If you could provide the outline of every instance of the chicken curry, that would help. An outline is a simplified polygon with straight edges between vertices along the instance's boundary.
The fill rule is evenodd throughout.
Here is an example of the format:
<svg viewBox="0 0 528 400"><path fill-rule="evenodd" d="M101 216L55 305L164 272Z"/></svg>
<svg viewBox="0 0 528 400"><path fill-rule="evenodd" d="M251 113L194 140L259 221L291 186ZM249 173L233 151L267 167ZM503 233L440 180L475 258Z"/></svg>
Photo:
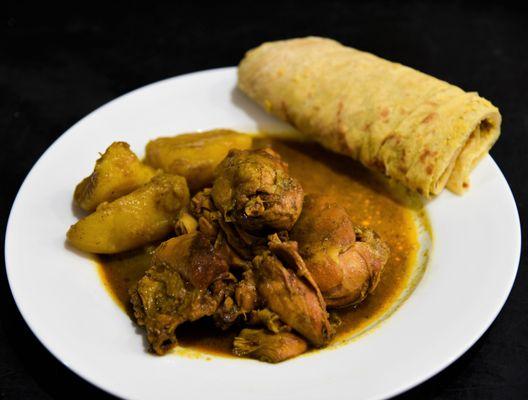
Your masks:
<svg viewBox="0 0 528 400"><path fill-rule="evenodd" d="M249 357L269 362L279 362L313 349L321 348L364 330L386 312L409 285L419 249L416 206L411 207L381 179L348 158L329 152L314 144L265 136L249 136L230 131L216 130L210 132L157 139L148 143L145 161L141 162L125 144L113 144L98 160L93 174L81 182L75 192L75 201L80 207L93 212L70 228L67 239L76 248L98 254L103 281L115 298L138 324L145 327L150 350L161 355L178 345L211 353Z"/></svg>

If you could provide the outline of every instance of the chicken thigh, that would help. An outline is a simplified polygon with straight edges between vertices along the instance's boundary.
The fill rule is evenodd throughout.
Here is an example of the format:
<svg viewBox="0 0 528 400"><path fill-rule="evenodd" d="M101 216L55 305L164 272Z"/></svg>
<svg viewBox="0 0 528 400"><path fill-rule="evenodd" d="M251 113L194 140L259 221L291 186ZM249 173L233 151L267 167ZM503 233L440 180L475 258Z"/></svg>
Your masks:
<svg viewBox="0 0 528 400"><path fill-rule="evenodd" d="M288 230L292 228L302 209L303 191L299 182L288 174L287 166L273 150L267 148L256 150L231 150L228 155L216 169L214 183L212 189L212 198L215 205L222 214L224 221L229 223L234 222L237 227L249 232L273 231Z"/></svg>
<svg viewBox="0 0 528 400"><path fill-rule="evenodd" d="M383 268L388 258L389 252L388 246L371 230L355 226L344 208L334 202L329 197L317 195L306 195L303 206L303 210L299 219L290 234L291 239L298 242L299 252L322 293L328 307L338 308L345 307L359 303L376 288Z"/></svg>
<svg viewBox="0 0 528 400"><path fill-rule="evenodd" d="M147 338L152 350L158 354L164 354L177 344L176 329L182 323L188 321L194 321L203 317L214 315L226 296L226 292L231 292L233 280L229 273L227 262L216 254L213 247L207 237L197 232L173 238L161 244L153 255L152 266L130 291L134 314L138 324L147 328Z"/></svg>

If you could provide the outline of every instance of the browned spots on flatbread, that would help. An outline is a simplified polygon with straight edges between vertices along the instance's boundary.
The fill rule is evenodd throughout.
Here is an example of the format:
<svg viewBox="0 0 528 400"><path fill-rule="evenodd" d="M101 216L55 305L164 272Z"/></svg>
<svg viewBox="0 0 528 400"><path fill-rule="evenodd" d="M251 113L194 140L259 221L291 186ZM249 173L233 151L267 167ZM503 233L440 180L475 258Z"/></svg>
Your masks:
<svg viewBox="0 0 528 400"><path fill-rule="evenodd" d="M428 165L427 165L426 169L426 173L429 175L431 175L433 170L433 166L430 164Z"/></svg>
<svg viewBox="0 0 528 400"><path fill-rule="evenodd" d="M366 123L363 127L362 130L365 132L370 132L372 124L372 122L368 122L370 123Z"/></svg>
<svg viewBox="0 0 528 400"><path fill-rule="evenodd" d="M425 124L429 123L437 117L437 113L433 112L429 114L422 120L422 122L420 123Z"/></svg>
<svg viewBox="0 0 528 400"><path fill-rule="evenodd" d="M424 162L424 161L429 155L431 153L429 149L426 148L421 154L419 158L422 163Z"/></svg>
<svg viewBox="0 0 528 400"><path fill-rule="evenodd" d="M342 123L340 123L337 127L338 133L340 133L342 135L346 134L346 126Z"/></svg>
<svg viewBox="0 0 528 400"><path fill-rule="evenodd" d="M406 150L407 149L403 148L400 153L401 154L400 156L400 160L402 163L403 164L405 163L407 152L406 154ZM400 171L404 170L403 169L403 167L400 167Z"/></svg>
<svg viewBox="0 0 528 400"><path fill-rule="evenodd" d="M425 163L426 158L430 157L434 157L437 153L436 151L432 151L427 148L425 148L419 157L420 162Z"/></svg>
<svg viewBox="0 0 528 400"><path fill-rule="evenodd" d="M385 108L380 111L380 117L382 118L383 122L386 122L389 116L390 112L391 111L387 108Z"/></svg>
<svg viewBox="0 0 528 400"><path fill-rule="evenodd" d="M383 139L380 145L380 147L383 147L387 142L392 141L397 144L398 143L401 141L401 136L393 132L392 132Z"/></svg>

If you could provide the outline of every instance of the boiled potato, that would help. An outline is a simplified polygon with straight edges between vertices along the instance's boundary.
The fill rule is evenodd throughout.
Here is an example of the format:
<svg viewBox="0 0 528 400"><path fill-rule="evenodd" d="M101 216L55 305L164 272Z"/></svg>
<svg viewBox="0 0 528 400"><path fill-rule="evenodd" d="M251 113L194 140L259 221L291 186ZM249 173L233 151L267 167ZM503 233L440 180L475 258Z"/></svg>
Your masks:
<svg viewBox="0 0 528 400"><path fill-rule="evenodd" d="M78 184L74 193L74 200L81 208L87 211L93 211L101 203L114 200L133 191L150 180L155 175L155 169L143 164L131 150L128 144L124 142L113 142L96 162L93 173Z"/></svg>
<svg viewBox="0 0 528 400"><path fill-rule="evenodd" d="M156 139L148 143L146 149L146 158L145 162L153 167L162 169L166 172L185 176L192 192L212 183L214 169L224 158L230 149L249 149L252 144L253 137L230 130L218 129L201 133L184 134L173 137L165 137Z"/></svg>
<svg viewBox="0 0 528 400"><path fill-rule="evenodd" d="M77 249L88 252L110 254L129 250L163 238L171 232L182 211L189 203L189 191L185 179L180 176L165 174L161 174L156 176L148 183L129 194L108 203L103 203L97 207L96 211L71 226L67 234L68 241Z"/></svg>

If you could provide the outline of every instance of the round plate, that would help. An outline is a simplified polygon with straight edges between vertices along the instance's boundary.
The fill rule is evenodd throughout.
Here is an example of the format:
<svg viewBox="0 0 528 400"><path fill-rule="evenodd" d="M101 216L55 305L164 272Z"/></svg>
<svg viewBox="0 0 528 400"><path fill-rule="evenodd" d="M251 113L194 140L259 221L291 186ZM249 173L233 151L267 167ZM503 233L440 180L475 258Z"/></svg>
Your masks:
<svg viewBox="0 0 528 400"><path fill-rule="evenodd" d="M439 372L467 350L491 324L505 302L515 278L520 254L520 224L514 200L506 181L491 157L486 157L472 174L472 189L461 198L446 191L427 205L434 235L434 246L426 273L410 298L379 328L346 345L274 365L244 359L213 357L152 356L145 351L142 334L109 296L102 284L95 266L87 256L73 251L65 245L65 232L77 220L72 207L72 188L92 169L97 153L116 140L126 140L140 155L148 140L160 136L223 127L249 131L262 130L284 130L287 126L266 115L236 89L236 68L225 68L181 76L147 86L114 100L87 116L67 131L45 152L26 178L13 205L6 233L6 268L13 295L24 318L39 340L63 363L91 383L115 395L129 399L213 398L247 399L282 398L307 400L352 395L358 399L380 399L400 393Z"/></svg>

